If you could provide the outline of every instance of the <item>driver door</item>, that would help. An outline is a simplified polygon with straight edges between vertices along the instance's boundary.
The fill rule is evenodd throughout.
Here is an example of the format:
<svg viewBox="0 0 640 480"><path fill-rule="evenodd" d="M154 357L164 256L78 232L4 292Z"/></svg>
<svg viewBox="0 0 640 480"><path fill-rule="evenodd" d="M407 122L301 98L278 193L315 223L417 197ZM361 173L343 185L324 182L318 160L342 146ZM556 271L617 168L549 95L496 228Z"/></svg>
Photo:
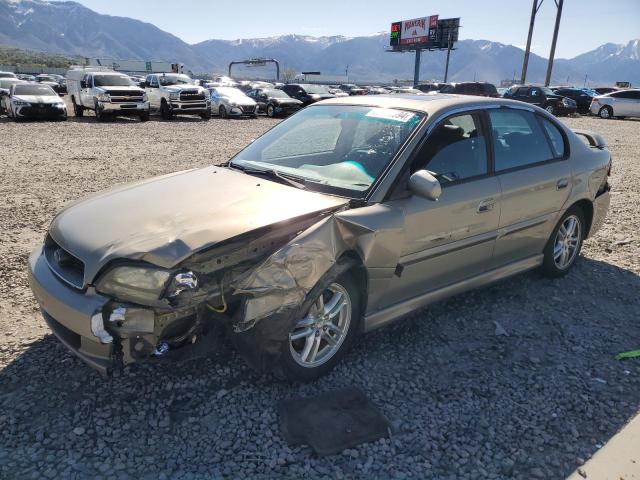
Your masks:
<svg viewBox="0 0 640 480"><path fill-rule="evenodd" d="M501 209L501 191L499 181L491 174L488 150L488 134L482 114L476 111L457 115L448 118L435 127L427 139L418 149L407 175L423 168L435 174L442 187L442 193L437 201L429 200L416 195L407 195L389 203L405 212L405 239L395 276L391 281L383 305L387 306L454 284L487 271L491 268Z"/></svg>
<svg viewBox="0 0 640 480"><path fill-rule="evenodd" d="M83 89L81 84L80 96L80 100L82 105L86 107L93 108L94 106L94 99L92 93L93 79L91 74L87 74L83 77L84 87Z"/></svg>
<svg viewBox="0 0 640 480"><path fill-rule="evenodd" d="M158 78L156 75L149 75L146 80L146 86L145 90L147 94L150 104L151 109L158 110L160 107L160 96Z"/></svg>

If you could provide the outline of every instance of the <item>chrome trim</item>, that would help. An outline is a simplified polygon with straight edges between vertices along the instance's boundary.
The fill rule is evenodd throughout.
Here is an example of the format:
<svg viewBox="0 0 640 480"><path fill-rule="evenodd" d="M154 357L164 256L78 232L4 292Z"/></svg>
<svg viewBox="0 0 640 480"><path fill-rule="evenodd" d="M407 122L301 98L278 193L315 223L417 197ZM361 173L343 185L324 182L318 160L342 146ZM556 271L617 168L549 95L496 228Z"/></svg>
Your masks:
<svg viewBox="0 0 640 480"><path fill-rule="evenodd" d="M459 282L421 295L400 303L396 304L374 313L365 316L364 327L365 332L371 331L415 310L457 294L493 283L516 274L538 267L542 264L544 256L541 254L495 269Z"/></svg>

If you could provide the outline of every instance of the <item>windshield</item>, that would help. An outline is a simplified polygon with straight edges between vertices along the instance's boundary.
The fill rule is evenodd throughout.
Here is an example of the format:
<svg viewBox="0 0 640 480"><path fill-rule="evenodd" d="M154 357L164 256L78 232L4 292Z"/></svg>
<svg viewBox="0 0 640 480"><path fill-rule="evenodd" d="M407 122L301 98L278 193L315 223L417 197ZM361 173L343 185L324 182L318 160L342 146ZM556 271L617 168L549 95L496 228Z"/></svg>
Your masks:
<svg viewBox="0 0 640 480"><path fill-rule="evenodd" d="M113 86L131 86L134 84L129 77L124 75L94 75L94 86L98 87Z"/></svg>
<svg viewBox="0 0 640 480"><path fill-rule="evenodd" d="M46 85L28 84L16 84L14 88L14 95L44 95L42 96L51 95L57 95L50 87Z"/></svg>
<svg viewBox="0 0 640 480"><path fill-rule="evenodd" d="M245 97L246 95L240 90L236 88L232 87L219 87L221 88L216 88L216 92L217 91L219 95L227 97Z"/></svg>
<svg viewBox="0 0 640 480"><path fill-rule="evenodd" d="M311 94L326 94L330 93L328 87L327 87L323 85L303 85L304 90L308 93Z"/></svg>
<svg viewBox="0 0 640 480"><path fill-rule="evenodd" d="M24 81L14 78L0 78L0 88L3 88L8 89L12 84L17 83L21 83Z"/></svg>
<svg viewBox="0 0 640 480"><path fill-rule="evenodd" d="M422 114L395 109L364 106L336 105L320 105L305 109L279 124L247 147L234 158L230 165L248 169L267 169L302 180L309 189L336 193L344 196L362 197L384 170L421 120Z"/></svg>
<svg viewBox="0 0 640 480"><path fill-rule="evenodd" d="M16 77L15 74L8 72L0 72L0 78L14 78Z"/></svg>
<svg viewBox="0 0 640 480"><path fill-rule="evenodd" d="M176 85L182 85L184 84L189 85L193 84L193 80L186 75L180 74L171 74L169 75L163 75L159 77L160 84L163 86Z"/></svg>

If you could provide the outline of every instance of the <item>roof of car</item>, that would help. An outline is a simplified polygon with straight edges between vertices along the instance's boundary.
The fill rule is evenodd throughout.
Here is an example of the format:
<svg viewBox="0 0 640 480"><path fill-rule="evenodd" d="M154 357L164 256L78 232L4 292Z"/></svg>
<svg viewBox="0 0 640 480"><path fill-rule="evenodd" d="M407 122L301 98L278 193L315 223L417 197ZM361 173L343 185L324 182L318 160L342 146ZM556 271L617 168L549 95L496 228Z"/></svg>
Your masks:
<svg viewBox="0 0 640 480"><path fill-rule="evenodd" d="M437 94L425 95L403 94L383 95L341 97L324 100L313 105L325 105L332 104L373 106L374 107L407 109L427 113L431 113L448 108L489 105L510 105L522 108L524 103L513 100L498 98L450 94Z"/></svg>

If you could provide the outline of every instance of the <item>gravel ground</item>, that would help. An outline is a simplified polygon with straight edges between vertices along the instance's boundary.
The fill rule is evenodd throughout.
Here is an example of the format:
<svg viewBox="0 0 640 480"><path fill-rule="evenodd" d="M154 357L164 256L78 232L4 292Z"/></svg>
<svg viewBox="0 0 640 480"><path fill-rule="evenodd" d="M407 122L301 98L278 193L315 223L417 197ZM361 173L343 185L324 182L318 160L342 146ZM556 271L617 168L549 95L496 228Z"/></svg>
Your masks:
<svg viewBox="0 0 640 480"><path fill-rule="evenodd" d="M615 353L640 347L640 190L640 122L575 118L566 120L571 127L596 130L607 138L614 156L612 204L605 227L583 247L582 259L565 279L550 280L533 273L442 303L365 337L332 374L308 385L286 385L253 375L233 351L226 349L208 359L175 365L142 365L129 368L117 378L104 379L70 355L46 329L28 287L25 270L28 253L42 240L53 214L69 201L115 184L224 160L276 122L266 119L239 121L184 119L174 122L121 120L98 125L92 118L72 119L65 123L11 123L2 118L0 126L0 331L0 478L303 478L563 478L598 450L640 408L640 360L614 361ZM279 435L276 408L279 399L311 395L349 384L361 387L393 423L392 437L321 459L305 447L290 449Z"/></svg>

